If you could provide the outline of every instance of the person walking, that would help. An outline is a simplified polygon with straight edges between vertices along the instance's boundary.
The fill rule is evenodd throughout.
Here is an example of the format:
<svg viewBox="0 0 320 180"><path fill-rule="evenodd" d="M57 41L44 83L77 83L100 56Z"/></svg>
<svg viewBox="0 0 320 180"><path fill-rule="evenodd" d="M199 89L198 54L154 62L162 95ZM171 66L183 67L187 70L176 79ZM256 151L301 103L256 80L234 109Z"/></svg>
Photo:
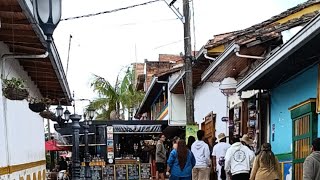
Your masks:
<svg viewBox="0 0 320 180"><path fill-rule="evenodd" d="M303 164L303 180L319 180L320 178L320 170L319 172L320 166L320 138L317 138L313 140L312 145L312 152L305 160Z"/></svg>
<svg viewBox="0 0 320 180"><path fill-rule="evenodd" d="M250 177L250 180L279 180L281 172L280 171L280 165L278 160L275 156L271 149L271 145L268 143L264 143L261 147L261 149L259 153L255 159L254 162Z"/></svg>
<svg viewBox="0 0 320 180"><path fill-rule="evenodd" d="M204 135L205 134L203 130L199 130L198 132L197 130L197 136L198 140L197 140L192 144L191 149L191 150L194 155L196 160L196 164L192 171L192 180L209 180L210 170L210 163L211 165L209 146L204 141L205 138Z"/></svg>
<svg viewBox="0 0 320 180"><path fill-rule="evenodd" d="M195 165L196 161L194 156L192 152L187 148L185 140L179 140L178 143L177 149L173 149L171 152L167 162L168 166L170 167L171 173L169 180L191 180L192 178L192 169Z"/></svg>
<svg viewBox="0 0 320 180"><path fill-rule="evenodd" d="M212 156L213 172L217 172L217 174L218 180L226 180L227 176L225 172L224 163L225 165L225 156L227 151L230 147L231 146L230 144L226 142L226 137L224 133L220 133L218 136L218 144L217 144L213 147Z"/></svg>
<svg viewBox="0 0 320 180"><path fill-rule="evenodd" d="M163 143L164 143L166 138L164 134L161 134L156 146L156 164L157 174L156 179L159 180L159 176L161 180L165 180L165 175L164 177L165 170L166 154L166 150Z"/></svg>
<svg viewBox="0 0 320 180"><path fill-rule="evenodd" d="M240 141L240 137L234 137L233 139L233 143L227 151L225 157L225 172L231 174L232 178L232 180L249 180L250 176L249 172L254 160L254 156L255 156L254 152L250 150L247 146L243 145Z"/></svg>

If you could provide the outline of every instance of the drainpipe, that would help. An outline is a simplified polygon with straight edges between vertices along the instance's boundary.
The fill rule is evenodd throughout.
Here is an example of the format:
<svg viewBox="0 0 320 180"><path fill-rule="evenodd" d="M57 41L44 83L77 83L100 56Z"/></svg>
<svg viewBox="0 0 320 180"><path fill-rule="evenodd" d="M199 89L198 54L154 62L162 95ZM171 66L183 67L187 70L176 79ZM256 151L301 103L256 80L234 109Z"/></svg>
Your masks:
<svg viewBox="0 0 320 180"><path fill-rule="evenodd" d="M4 78L5 72L5 67L4 69L5 61L8 59L24 58L25 59L42 59L47 57L48 56L48 52L46 52L46 53L38 55L23 55L7 54L3 54L1 57L1 81L0 79L1 83L0 86L2 90L2 79ZM10 166L10 157L8 141L8 136L7 113L7 99L3 97L2 96L3 111L4 127L5 143L7 154L6 160L7 162L7 166ZM10 180L10 171L8 175L9 177Z"/></svg>
<svg viewBox="0 0 320 180"><path fill-rule="evenodd" d="M239 53L240 51L240 47L238 47L234 49L234 51L236 55L237 56L243 58L258 59L265 59L265 57L263 56L258 56L244 55Z"/></svg>
<svg viewBox="0 0 320 180"><path fill-rule="evenodd" d="M203 53L205 58L210 60L214 61L217 59L209 56L208 56L207 52L208 54L207 49L204 49Z"/></svg>

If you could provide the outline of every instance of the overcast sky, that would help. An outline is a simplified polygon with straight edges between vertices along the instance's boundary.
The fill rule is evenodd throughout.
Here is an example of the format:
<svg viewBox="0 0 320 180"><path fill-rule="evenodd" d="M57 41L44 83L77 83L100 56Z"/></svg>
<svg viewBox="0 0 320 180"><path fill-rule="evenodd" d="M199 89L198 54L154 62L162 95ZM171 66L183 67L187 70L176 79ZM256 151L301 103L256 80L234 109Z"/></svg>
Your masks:
<svg viewBox="0 0 320 180"><path fill-rule="evenodd" d="M89 85L92 73L105 77L109 81L114 83L117 75L121 68L133 62L142 62L146 59L156 61L159 54L178 54L183 51L183 26L181 22L162 0L149 5L143 6L108 14L74 20L61 21L54 33L54 39L60 55L63 64L66 70L69 38L70 33L73 37L72 40L68 72L67 77L71 91L75 91L76 98L87 98L92 99L94 95ZM196 46L197 51L215 34L242 29L263 21L287 9L305 1L306 0L199 0L195 0L194 3ZM115 9L145 2L149 0L64 0L63 5L62 18L64 18L109 10ZM88 104L88 102L84 102L77 106L78 113L81 113L82 106ZM176 4L178 6L182 4L182 0L178 0Z"/></svg>

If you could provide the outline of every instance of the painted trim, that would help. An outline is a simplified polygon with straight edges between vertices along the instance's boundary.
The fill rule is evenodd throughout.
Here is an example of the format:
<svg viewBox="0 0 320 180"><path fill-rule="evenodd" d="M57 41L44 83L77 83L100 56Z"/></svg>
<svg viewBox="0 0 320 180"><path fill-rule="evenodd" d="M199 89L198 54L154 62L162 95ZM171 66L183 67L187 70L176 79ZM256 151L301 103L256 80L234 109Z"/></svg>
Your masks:
<svg viewBox="0 0 320 180"><path fill-rule="evenodd" d="M163 120L163 119L168 113L168 102L164 107L162 111L158 117L155 119L159 120Z"/></svg>
<svg viewBox="0 0 320 180"><path fill-rule="evenodd" d="M287 109L290 111L294 110L295 109L299 108L307 104L314 102L316 102L316 99L312 99L314 98L310 99L309 99L300 103L289 108Z"/></svg>
<svg viewBox="0 0 320 180"><path fill-rule="evenodd" d="M211 49L209 47L208 49L208 53L220 53L224 52L225 48L224 44L220 45Z"/></svg>
<svg viewBox="0 0 320 180"><path fill-rule="evenodd" d="M46 160L42 160L40 161L39 161L27 163L15 165L4 167L0 167L0 175L2 175L11 174L16 172L25 170L40 166L45 165L46 165Z"/></svg>
<svg viewBox="0 0 320 180"><path fill-rule="evenodd" d="M292 161L292 156L293 158L292 153L282 153L284 154L279 154L275 155L278 159L278 160L282 162L287 161Z"/></svg>
<svg viewBox="0 0 320 180"><path fill-rule="evenodd" d="M256 68L239 82L237 86L237 92L244 90L247 88L260 78L261 78L283 61L290 55L292 54L298 49L303 46L306 42L313 38L319 33L320 33L320 17L318 14L313 20L308 23L296 34L288 41L284 44L276 51L271 55L263 62Z"/></svg>
<svg viewBox="0 0 320 180"><path fill-rule="evenodd" d="M223 62L233 53L235 49L239 49L239 45L238 45L233 42L232 42L222 54L218 56L216 60L202 73L201 77L201 81L206 81L213 73L215 69Z"/></svg>
<svg viewBox="0 0 320 180"><path fill-rule="evenodd" d="M285 23L293 19L299 18L304 15L311 13L315 11L318 11L320 8L320 4L315 4L313 5L312 5L301 10L295 13L291 14L290 15L283 18L275 22L276 23L284 24Z"/></svg>
<svg viewBox="0 0 320 180"><path fill-rule="evenodd" d="M171 85L170 84L169 91L172 92L181 81L182 79L185 75L185 71L183 71L183 72L179 74L179 75Z"/></svg>

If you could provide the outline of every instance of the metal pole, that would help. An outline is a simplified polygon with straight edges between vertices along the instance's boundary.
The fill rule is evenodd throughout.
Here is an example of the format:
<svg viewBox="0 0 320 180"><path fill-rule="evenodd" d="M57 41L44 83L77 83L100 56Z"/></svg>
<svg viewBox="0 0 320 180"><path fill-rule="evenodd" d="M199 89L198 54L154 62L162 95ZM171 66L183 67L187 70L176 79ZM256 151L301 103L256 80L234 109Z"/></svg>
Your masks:
<svg viewBox="0 0 320 180"><path fill-rule="evenodd" d="M90 166L90 156L89 152L88 139L89 127L91 127L87 124L85 124L84 126L83 124L84 130L84 135L85 147L84 151L85 155L85 178L87 179L91 179L91 172L89 164Z"/></svg>
<svg viewBox="0 0 320 180"><path fill-rule="evenodd" d="M192 62L191 43L190 22L190 15L189 0L183 0L183 5L184 25L184 40L185 60L185 69L186 79L185 83L186 91L186 114L187 124L194 124L194 113L193 92L192 71Z"/></svg>
<svg viewBox="0 0 320 180"><path fill-rule="evenodd" d="M80 172L81 168L80 166L79 151L79 135L80 127L79 120L81 119L81 115L74 114L70 116L70 118L72 121L73 138L72 155L72 180L80 180Z"/></svg>

